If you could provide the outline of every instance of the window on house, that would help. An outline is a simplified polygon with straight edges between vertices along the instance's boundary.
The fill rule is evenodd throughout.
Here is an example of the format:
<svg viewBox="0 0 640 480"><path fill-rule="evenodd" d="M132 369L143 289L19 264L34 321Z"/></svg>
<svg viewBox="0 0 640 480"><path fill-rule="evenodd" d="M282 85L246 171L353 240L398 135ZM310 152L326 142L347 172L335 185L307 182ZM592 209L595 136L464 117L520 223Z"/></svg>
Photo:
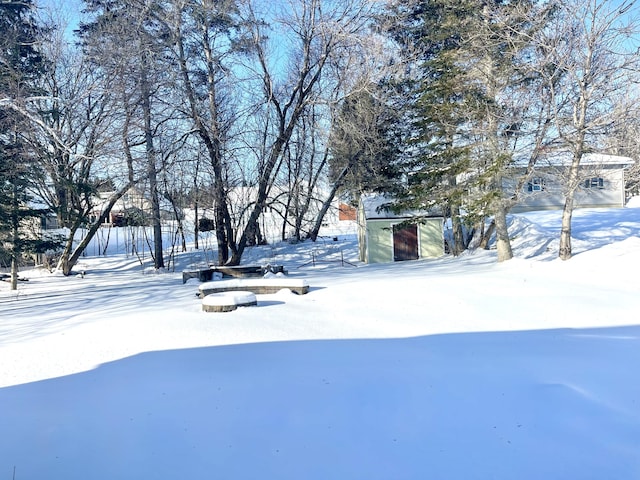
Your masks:
<svg viewBox="0 0 640 480"><path fill-rule="evenodd" d="M603 189L604 187L604 179L601 177L593 177L586 180L584 186L586 188L599 189Z"/></svg>
<svg viewBox="0 0 640 480"><path fill-rule="evenodd" d="M528 192L533 192L544 191L545 189L545 182L544 178L538 177L534 177L528 182L527 189Z"/></svg>

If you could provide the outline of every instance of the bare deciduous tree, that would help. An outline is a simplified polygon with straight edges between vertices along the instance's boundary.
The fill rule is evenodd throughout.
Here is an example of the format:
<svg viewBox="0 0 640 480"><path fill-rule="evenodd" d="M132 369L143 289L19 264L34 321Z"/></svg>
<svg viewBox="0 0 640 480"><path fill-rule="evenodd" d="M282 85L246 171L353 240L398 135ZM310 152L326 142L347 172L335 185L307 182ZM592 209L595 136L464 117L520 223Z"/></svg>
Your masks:
<svg viewBox="0 0 640 480"><path fill-rule="evenodd" d="M571 159L566 176L565 197L560 238L559 257L564 260L572 257L571 226L575 195L582 183L581 162L586 154L603 149L606 144L605 137L615 123L628 121L619 112L630 111L623 106L637 102L638 93L635 87L640 59L637 53L638 26L634 18L635 2L631 0L620 2L608 0L573 0L557 4L554 19L541 37L538 47L546 55L548 68L545 72L547 82L552 93L553 109L551 113L555 137L560 148L570 153Z"/></svg>
<svg viewBox="0 0 640 480"><path fill-rule="evenodd" d="M262 110L266 115L263 125L264 148L253 148L253 152L258 154L255 184L256 194L244 228L239 236L237 251L230 260L230 264L237 264L252 235L256 230L260 216L267 205L269 194L283 162L287 147L310 105L320 103L323 91L332 90L329 69L332 60L348 51L355 33L360 32L366 25L368 16L364 14L370 6L368 2L360 0L345 0L330 3L317 0L291 1L283 3L277 14L271 17L274 36L270 38L268 29L262 19L270 17L258 11L258 2L247 5L244 15L252 33L254 58L258 64L253 70L260 84ZM291 48L286 51L283 46Z"/></svg>
<svg viewBox="0 0 640 480"><path fill-rule="evenodd" d="M238 21L235 1L216 2L209 0L174 0L165 20L172 34L172 43L179 70L180 84L187 100L185 113L207 154L213 177L214 218L219 264L225 264L236 249L232 222L227 194L229 189L228 181L229 163L225 155L225 145L233 119L226 85L232 82L230 73L232 58L236 49Z"/></svg>
<svg viewBox="0 0 640 480"><path fill-rule="evenodd" d="M163 3L140 0L127 2L92 0L85 0L90 16L90 21L80 26L84 52L97 68L111 78L111 94L120 101L120 117L118 123L127 136L122 138L124 151L129 161L134 160L136 173L140 168L144 168L151 206L151 220L153 228L153 245L152 254L155 268L164 268L164 261L160 204L161 195L158 175L162 164L161 159L163 153L158 151L158 137L163 124L171 119L175 111L175 102L165 100L176 99L172 94L173 72L166 62L168 32L164 23L159 20Z"/></svg>

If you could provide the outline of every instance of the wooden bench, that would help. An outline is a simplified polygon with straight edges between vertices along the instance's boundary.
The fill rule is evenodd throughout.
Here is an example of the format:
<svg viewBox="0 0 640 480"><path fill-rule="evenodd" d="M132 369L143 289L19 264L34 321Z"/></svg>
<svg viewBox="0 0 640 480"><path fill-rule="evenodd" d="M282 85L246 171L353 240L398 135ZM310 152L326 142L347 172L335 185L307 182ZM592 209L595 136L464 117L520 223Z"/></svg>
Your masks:
<svg viewBox="0 0 640 480"><path fill-rule="evenodd" d="M308 293L309 289L308 283L302 279L293 279L285 277L274 277L272 278L246 278L223 280L213 281L204 283L199 286L199 296L203 298L210 294L231 291L248 291L257 294L272 294L284 289L288 289L297 294L304 294Z"/></svg>
<svg viewBox="0 0 640 480"><path fill-rule="evenodd" d="M235 310L240 306L254 306L258 304L254 293L246 291L229 291L227 292L214 293L206 296L202 299L202 310L205 312L227 312Z"/></svg>
<svg viewBox="0 0 640 480"><path fill-rule="evenodd" d="M287 273L282 265L267 265L263 266L257 265L239 265L237 266L210 266L214 273L217 272L221 273L224 278L232 277L233 278L262 277L267 273Z"/></svg>
<svg viewBox="0 0 640 480"><path fill-rule="evenodd" d="M11 282L11 274L0 273L0 281ZM16 279L20 282L26 282L30 280L27 278L19 277Z"/></svg>
<svg viewBox="0 0 640 480"><path fill-rule="evenodd" d="M223 278L234 278L261 277L269 272L274 273L286 273L283 265L268 265L264 266L254 265L244 265L242 266L212 266L202 269L182 272L183 284L187 282L190 278L195 278L202 282L212 281L215 273L221 274Z"/></svg>

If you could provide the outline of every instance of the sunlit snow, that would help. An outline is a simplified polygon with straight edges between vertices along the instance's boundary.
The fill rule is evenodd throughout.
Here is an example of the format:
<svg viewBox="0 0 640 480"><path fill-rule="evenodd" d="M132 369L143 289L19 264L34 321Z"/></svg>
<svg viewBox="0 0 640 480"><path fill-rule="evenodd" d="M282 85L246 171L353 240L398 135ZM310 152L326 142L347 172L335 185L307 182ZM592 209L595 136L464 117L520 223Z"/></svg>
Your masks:
<svg viewBox="0 0 640 480"><path fill-rule="evenodd" d="M118 255L82 259L86 275L65 277L32 271L17 293L0 283L0 479L155 479L532 479L640 479L640 320L640 203L621 209L579 210L574 213L574 258L564 262L557 259L560 211L510 216L510 228L516 259L497 265L495 251L478 251L453 258L372 265L358 263L355 235L317 242L252 248L246 261L285 265L289 278L304 280L311 288L305 296L285 291L270 295L257 295L258 305L224 313L202 313L197 281L182 283L181 268L189 262L189 253L178 258L176 272L152 274L133 257Z"/></svg>

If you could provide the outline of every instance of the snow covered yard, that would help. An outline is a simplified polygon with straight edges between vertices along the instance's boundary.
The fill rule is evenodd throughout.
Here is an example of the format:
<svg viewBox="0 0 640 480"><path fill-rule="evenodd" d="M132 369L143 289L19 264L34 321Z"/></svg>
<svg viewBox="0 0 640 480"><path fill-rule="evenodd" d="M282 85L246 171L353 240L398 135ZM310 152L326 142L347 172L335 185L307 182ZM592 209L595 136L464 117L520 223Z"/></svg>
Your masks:
<svg viewBox="0 0 640 480"><path fill-rule="evenodd" d="M296 268L307 262L309 245L278 245L277 256L294 278L305 279L312 288L305 296L285 292L257 296L259 305L225 313L203 313L197 296L198 282L182 285L181 274L143 274L133 259L121 256L87 259L85 278L31 274L17 295L0 286L0 479L257 479L636 479L640 477L640 384L636 370L640 362L640 279L640 207L617 210L583 210L575 212L573 260L556 261L559 211L514 216L511 229L517 259L498 266L493 252L478 252L457 258L352 267L336 263ZM341 249L345 259L356 264L355 242L350 237L326 248ZM275 248L251 250L250 261L271 261Z"/></svg>

